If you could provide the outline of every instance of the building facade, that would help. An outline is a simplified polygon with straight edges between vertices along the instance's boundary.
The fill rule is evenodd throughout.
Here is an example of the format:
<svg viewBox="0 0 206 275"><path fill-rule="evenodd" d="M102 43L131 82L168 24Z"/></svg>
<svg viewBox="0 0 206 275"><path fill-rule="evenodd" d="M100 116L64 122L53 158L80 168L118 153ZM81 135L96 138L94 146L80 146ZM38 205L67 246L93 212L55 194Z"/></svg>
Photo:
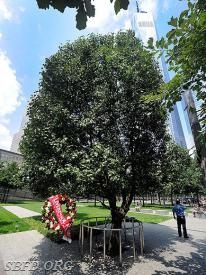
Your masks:
<svg viewBox="0 0 206 275"><path fill-rule="evenodd" d="M20 126L20 128L18 132L14 134L12 141L11 148L9 149L13 152L19 153L20 155L20 152L19 148L20 142L24 133L24 129L26 125L27 121L28 123L28 118L25 113L24 115Z"/></svg>
<svg viewBox="0 0 206 275"><path fill-rule="evenodd" d="M158 38L158 36L153 18L152 14L148 12L142 11L138 11L134 16L133 18L132 27L135 32L136 36L140 38L143 42L146 46L148 41L151 37L155 43L156 42ZM181 146L186 148L187 147L185 138L178 108L177 104L176 103L173 107L173 111L171 111L168 115L168 131L175 142ZM158 58L159 65L162 72L163 78L165 82L169 82L170 79L169 76L168 70L163 56L160 57L162 58Z"/></svg>
<svg viewBox="0 0 206 275"><path fill-rule="evenodd" d="M19 164L23 162L23 156L20 154L15 152L9 151L2 149L0 149L0 162L15 162Z"/></svg>

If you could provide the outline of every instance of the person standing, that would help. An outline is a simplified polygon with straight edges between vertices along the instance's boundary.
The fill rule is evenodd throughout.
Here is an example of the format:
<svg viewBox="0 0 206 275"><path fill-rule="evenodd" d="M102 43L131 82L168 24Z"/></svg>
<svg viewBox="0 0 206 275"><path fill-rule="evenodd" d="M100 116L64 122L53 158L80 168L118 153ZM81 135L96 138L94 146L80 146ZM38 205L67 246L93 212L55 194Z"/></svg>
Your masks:
<svg viewBox="0 0 206 275"><path fill-rule="evenodd" d="M182 230L183 228L183 232L184 238L189 238L187 234L186 223L185 214L184 212L186 208L185 206L181 204L179 198L178 200L177 198L176 203L172 209L173 213L174 220L175 219L177 219L177 224L179 237L183 236L182 235Z"/></svg>

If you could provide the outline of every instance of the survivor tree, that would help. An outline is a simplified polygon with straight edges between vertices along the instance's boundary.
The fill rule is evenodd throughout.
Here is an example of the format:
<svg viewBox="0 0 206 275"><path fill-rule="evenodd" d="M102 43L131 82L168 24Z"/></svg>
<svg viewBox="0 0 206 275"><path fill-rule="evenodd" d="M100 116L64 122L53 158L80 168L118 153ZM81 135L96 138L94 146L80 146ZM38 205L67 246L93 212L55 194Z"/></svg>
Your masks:
<svg viewBox="0 0 206 275"><path fill-rule="evenodd" d="M26 178L29 182L32 190L46 197L50 192L89 193L96 194L108 199L114 228L120 228L122 220L127 213L133 198L139 188L148 187L155 182L165 149L166 122L166 111L163 104L160 100L148 100L158 89L162 81L161 73L152 53L148 52L132 31L115 34L103 35L90 35L86 38L80 38L74 42L60 47L58 52L46 60L41 73L41 79L38 92L34 94L28 109L29 121L26 128L21 146L21 150L24 156ZM117 198L121 197L121 206L117 206Z"/></svg>

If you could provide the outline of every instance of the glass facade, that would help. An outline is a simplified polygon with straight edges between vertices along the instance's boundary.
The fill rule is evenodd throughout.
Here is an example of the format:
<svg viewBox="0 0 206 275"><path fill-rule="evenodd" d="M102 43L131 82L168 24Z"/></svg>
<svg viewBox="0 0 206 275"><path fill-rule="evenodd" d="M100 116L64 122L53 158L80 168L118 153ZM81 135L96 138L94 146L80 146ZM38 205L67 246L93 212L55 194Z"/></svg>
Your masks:
<svg viewBox="0 0 206 275"><path fill-rule="evenodd" d="M149 39L149 38L153 38L153 41L156 42L158 38L157 32L155 26L155 25L152 14L148 12L142 11L135 13L132 24L132 27L135 32L136 36L140 38L146 46ZM173 111L168 114L168 130L174 141L183 147L187 147L184 134L182 125L179 113L177 104L176 103L173 107ZM167 82L170 80L169 75L165 61L163 56L160 58L158 58L159 63L163 76L164 81Z"/></svg>

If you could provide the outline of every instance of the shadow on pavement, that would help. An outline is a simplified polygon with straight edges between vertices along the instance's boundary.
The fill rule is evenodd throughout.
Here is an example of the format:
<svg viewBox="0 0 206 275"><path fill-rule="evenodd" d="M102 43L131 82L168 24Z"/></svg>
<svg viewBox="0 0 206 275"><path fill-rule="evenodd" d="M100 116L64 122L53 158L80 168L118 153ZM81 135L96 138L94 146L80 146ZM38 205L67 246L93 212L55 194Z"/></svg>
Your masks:
<svg viewBox="0 0 206 275"><path fill-rule="evenodd" d="M123 263L121 268L119 265L119 258L113 258L107 257L105 265L104 264L102 251L99 251L94 249L92 261L89 261L89 245L88 243L82 262L78 241L73 241L71 244L64 242L58 244L53 242L46 238L42 239L41 243L34 248L34 254L29 260L38 262L38 270L33 271L29 274L35 275L48 274L86 274L90 275L97 274L106 274L110 275L115 274L142 274L147 275L151 274L155 275L168 274L174 275L181 274L206 274L206 266L204 258L206 251L206 241L202 239L193 239L192 237L188 240L177 237L177 229L163 225L151 224L144 224L145 245L144 256L141 260L140 258L134 262L132 254L132 250L125 250L123 253ZM154 263L153 267L149 273L142 270L151 263Z"/></svg>
<svg viewBox="0 0 206 275"><path fill-rule="evenodd" d="M149 261L153 261L160 264L156 264L153 272L149 273L152 275L161 275L165 274L176 275L184 274L193 275L197 274L202 275L206 275L206 263L205 259L206 251L206 232L201 231L195 231L199 233L203 232L202 239L189 234L190 238L189 239L179 238L177 234L177 229L173 229L169 227L161 225L158 225L154 231L149 223L145 229L146 236L145 247L146 252L145 257ZM153 234L148 233L153 231Z"/></svg>

